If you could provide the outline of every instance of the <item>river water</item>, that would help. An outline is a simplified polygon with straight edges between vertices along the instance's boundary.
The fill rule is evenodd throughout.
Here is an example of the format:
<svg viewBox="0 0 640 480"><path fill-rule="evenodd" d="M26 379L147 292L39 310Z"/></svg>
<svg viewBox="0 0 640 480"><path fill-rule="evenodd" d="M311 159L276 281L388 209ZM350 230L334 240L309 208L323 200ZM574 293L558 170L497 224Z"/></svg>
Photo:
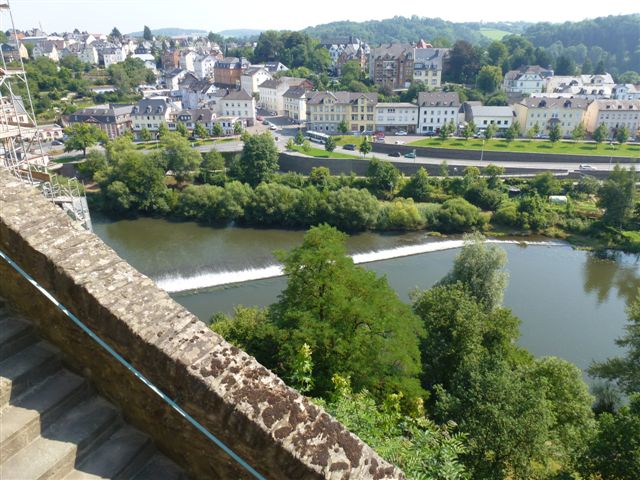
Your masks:
<svg viewBox="0 0 640 480"><path fill-rule="evenodd" d="M579 251L561 243L535 239L541 244L525 246L514 242L501 244L508 254L509 285L505 293L505 304L522 320L520 344L537 356L554 355L567 359L584 369L593 361L621 353L613 341L622 334L626 320L625 307L640 286L640 262L636 256L619 254L601 258L589 252ZM179 223L147 218L113 221L98 217L94 221L94 231L121 256L143 273L158 281L159 285L171 292L172 297L204 321L208 321L214 312L231 312L236 304L264 306L274 302L286 283L280 276L273 251L288 249L300 244L304 232L270 229L230 228L215 229L189 222ZM430 287L448 272L458 251L459 241L433 239L420 232L399 235L366 233L349 237L348 248L358 263L374 259L380 260L362 265L388 277L390 284L406 302L411 291ZM242 282L228 285L229 281Z"/></svg>

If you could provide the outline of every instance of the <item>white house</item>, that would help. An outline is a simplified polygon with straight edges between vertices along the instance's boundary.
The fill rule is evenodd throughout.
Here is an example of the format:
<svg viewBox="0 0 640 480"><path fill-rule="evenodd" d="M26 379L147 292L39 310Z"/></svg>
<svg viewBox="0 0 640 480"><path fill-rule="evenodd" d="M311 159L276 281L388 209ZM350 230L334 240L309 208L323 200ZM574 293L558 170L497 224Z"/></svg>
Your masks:
<svg viewBox="0 0 640 480"><path fill-rule="evenodd" d="M399 131L404 131L410 133L415 133L418 125L418 117L419 109L417 105L410 103L377 103L375 106L375 130L379 132L392 133Z"/></svg>
<svg viewBox="0 0 640 480"><path fill-rule="evenodd" d="M626 84L616 84L612 89L611 99L619 100L640 100L640 85Z"/></svg>
<svg viewBox="0 0 640 480"><path fill-rule="evenodd" d="M640 127L640 101L636 100L596 100L591 103L586 111L584 124L588 133L593 133L603 123L612 137L618 128L626 127L630 133L632 137L636 136Z"/></svg>
<svg viewBox="0 0 640 480"><path fill-rule="evenodd" d="M169 97L155 97L140 100L134 107L131 114L132 124L132 128L135 133L145 128L152 132L157 132L161 123L169 124L174 115L182 109L180 104L172 101Z"/></svg>
<svg viewBox="0 0 640 480"><path fill-rule="evenodd" d="M216 120L216 114L212 111L208 109L192 109L188 110L184 109L174 113L167 124L168 128L173 131L175 130L179 122L184 124L187 129L192 130L195 128L196 124L200 124L206 128L211 136L213 133L213 126Z"/></svg>
<svg viewBox="0 0 640 480"><path fill-rule="evenodd" d="M201 55L196 58L194 62L194 71L196 75L201 79L207 78L214 79L214 73L215 67L217 60L215 56L209 55Z"/></svg>
<svg viewBox="0 0 640 480"><path fill-rule="evenodd" d="M442 92L438 93L420 92L418 95L419 119L418 124L418 133L424 134L431 133L436 133L445 125L451 122L457 127L463 117L459 96L457 92Z"/></svg>
<svg viewBox="0 0 640 480"><path fill-rule="evenodd" d="M195 61L197 57L197 53L191 50L181 51L179 63L180 68L191 72L195 72Z"/></svg>
<svg viewBox="0 0 640 480"><path fill-rule="evenodd" d="M241 76L241 89L250 94L258 93L259 91L258 87L264 82L272 79L272 75L262 66L251 66L244 71Z"/></svg>
<svg viewBox="0 0 640 480"><path fill-rule="evenodd" d="M88 44L78 52L77 56L82 62L94 65L97 65L99 62L99 56L96 48L89 44Z"/></svg>
<svg viewBox="0 0 640 480"><path fill-rule="evenodd" d="M58 50L56 46L53 42L45 41L35 45L32 52L34 60L35 59L42 57L48 58L55 62L59 62L59 57Z"/></svg>
<svg viewBox="0 0 640 480"><path fill-rule="evenodd" d="M476 102L468 102L464 103L465 119L468 122L473 121L477 129L483 130L491 125L495 125L498 130L506 130L512 125L515 119L515 115L511 106L484 106Z"/></svg>
<svg viewBox="0 0 640 480"><path fill-rule="evenodd" d="M242 90L229 91L224 97L222 97L218 111L222 116L233 117L238 117L245 126L251 126L256 124L256 109L255 100L253 96Z"/></svg>
<svg viewBox="0 0 640 480"><path fill-rule="evenodd" d="M423 82L430 87L438 89L441 85L441 80L443 68L443 60L449 49L433 48L414 48L413 71L413 80Z"/></svg>
<svg viewBox="0 0 640 480"><path fill-rule="evenodd" d="M553 75L553 71L536 65L534 66L524 66L519 69L510 71L504 76L503 85L504 90L508 93L515 94L527 94L529 95L542 92L545 86L545 79Z"/></svg>
<svg viewBox="0 0 640 480"><path fill-rule="evenodd" d="M289 77L281 77L277 79L267 80L258 86L260 97L260 103L266 110L274 112L278 115L284 115L284 94L289 88L299 86L310 90L312 87L312 83L305 79Z"/></svg>
<svg viewBox="0 0 640 480"><path fill-rule="evenodd" d="M211 103L217 95L218 88L208 79L197 79L193 74L189 73L180 83L179 93L182 100L182 103L185 109L209 108Z"/></svg>
<svg viewBox="0 0 640 480"><path fill-rule="evenodd" d="M300 122L306 122L306 102L308 90L302 87L290 87L283 95L283 102L284 114L287 118Z"/></svg>
<svg viewBox="0 0 640 480"><path fill-rule="evenodd" d="M569 137L576 126L583 122L586 109L589 103L587 99L577 98L570 99L562 98L532 98L524 98L522 101L513 105L514 110L521 129L520 133L524 134L537 124L539 129L540 133L548 133L549 129L553 124L557 124L563 137Z"/></svg>
<svg viewBox="0 0 640 480"><path fill-rule="evenodd" d="M114 64L121 63L126 59L126 55L122 47L116 46L112 46L99 50L99 55L102 60L102 64L104 65L105 69Z"/></svg>

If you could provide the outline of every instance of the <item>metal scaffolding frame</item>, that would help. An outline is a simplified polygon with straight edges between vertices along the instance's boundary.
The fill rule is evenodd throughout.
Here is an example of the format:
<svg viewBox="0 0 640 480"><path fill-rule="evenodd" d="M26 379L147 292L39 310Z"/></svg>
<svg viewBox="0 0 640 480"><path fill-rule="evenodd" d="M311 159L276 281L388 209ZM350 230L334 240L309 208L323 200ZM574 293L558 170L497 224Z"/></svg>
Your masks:
<svg viewBox="0 0 640 480"><path fill-rule="evenodd" d="M9 0L0 0L0 30L9 29L13 35L12 43L16 50L19 61L7 62L4 50L0 48L0 168L4 168L24 182L40 189L47 198L60 207L85 228L91 231L92 227L90 215L83 186L75 177L70 179L52 174L48 168L49 159L42 147L42 139L38 127L28 80L20 50L21 45L16 31Z"/></svg>

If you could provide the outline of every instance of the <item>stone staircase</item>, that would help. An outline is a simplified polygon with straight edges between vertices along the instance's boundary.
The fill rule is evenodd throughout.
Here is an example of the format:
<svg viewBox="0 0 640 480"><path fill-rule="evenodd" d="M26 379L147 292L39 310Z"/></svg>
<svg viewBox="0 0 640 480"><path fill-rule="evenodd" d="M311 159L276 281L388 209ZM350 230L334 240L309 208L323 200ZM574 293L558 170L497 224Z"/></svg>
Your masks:
<svg viewBox="0 0 640 480"><path fill-rule="evenodd" d="M149 437L125 423L116 407L93 392L85 379L63 368L60 356L56 349L36 336L30 324L11 313L0 298L0 480L60 479L71 480L88 479L183 480L188 478L181 469L155 449Z"/></svg>

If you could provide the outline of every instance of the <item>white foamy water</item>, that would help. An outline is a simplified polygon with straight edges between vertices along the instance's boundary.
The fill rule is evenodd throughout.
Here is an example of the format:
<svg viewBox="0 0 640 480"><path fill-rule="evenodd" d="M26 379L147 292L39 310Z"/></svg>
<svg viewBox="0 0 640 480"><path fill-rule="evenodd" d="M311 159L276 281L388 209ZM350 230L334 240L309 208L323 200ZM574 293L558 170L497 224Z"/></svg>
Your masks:
<svg viewBox="0 0 640 480"><path fill-rule="evenodd" d="M164 276L156 279L158 286L168 292L173 293L202 289L257 280L283 276L283 269L281 264L275 264L266 267L250 268L234 271L222 271L195 273L190 275L174 274ZM368 263L385 260L459 248L464 244L464 240L447 240L445 241L437 241L376 251L354 254L352 258L356 264ZM496 240L488 239L487 243L506 244L519 244L543 246L565 246L565 243L550 241L532 241Z"/></svg>

